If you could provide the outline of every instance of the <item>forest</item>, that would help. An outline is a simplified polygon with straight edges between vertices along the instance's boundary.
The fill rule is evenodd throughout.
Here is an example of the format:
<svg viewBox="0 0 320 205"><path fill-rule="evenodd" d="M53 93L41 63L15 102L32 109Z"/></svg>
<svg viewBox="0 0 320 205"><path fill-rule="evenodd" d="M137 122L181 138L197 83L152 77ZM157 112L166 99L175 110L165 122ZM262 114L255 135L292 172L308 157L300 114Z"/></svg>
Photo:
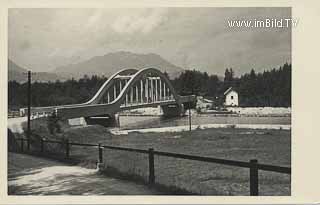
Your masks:
<svg viewBox="0 0 320 205"><path fill-rule="evenodd" d="M184 72L176 79L172 80L172 84L181 95L192 94L205 97L214 100L217 105L222 105L224 101L224 97L223 93L230 87L233 87L239 94L239 105L242 107L291 107L291 64L286 63L277 69L268 70L257 74L253 68L249 73L245 73L239 77L235 77L235 74L232 68L226 68L223 80L216 75L208 75L208 73L194 70L188 70Z"/></svg>
<svg viewBox="0 0 320 205"><path fill-rule="evenodd" d="M291 107L291 64L286 63L277 69L267 70L263 72L256 73L253 68L250 72L244 74L239 77L235 77L235 74L232 68L227 68L223 79L216 75L210 75L206 72L202 72L195 70L186 70L180 74L180 76L174 79L170 79L177 92L181 95L186 95L193 94L199 96L204 96L205 98L212 99L217 106L222 106L224 99L223 92L231 86L239 93L239 105L242 107L264 107L268 106L275 107ZM105 76L100 77L95 75L90 77L85 75L84 77L78 80L70 79L66 81L44 82L36 82L32 83L32 94L31 96L32 106L46 106L68 104L81 103L86 101L92 97L99 88L107 79ZM27 105L27 83L19 83L15 81L8 81L8 106L9 110L16 110Z"/></svg>

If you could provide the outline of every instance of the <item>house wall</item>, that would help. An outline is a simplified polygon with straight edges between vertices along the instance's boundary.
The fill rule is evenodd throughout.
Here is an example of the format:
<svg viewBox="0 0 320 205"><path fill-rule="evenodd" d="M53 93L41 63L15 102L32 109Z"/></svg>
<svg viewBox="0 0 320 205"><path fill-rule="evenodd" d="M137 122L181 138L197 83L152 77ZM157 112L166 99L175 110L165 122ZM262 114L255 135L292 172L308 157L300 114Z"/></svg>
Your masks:
<svg viewBox="0 0 320 205"><path fill-rule="evenodd" d="M238 100L238 93L234 91L230 91L227 95L226 93L225 105L228 106L237 106L239 105Z"/></svg>

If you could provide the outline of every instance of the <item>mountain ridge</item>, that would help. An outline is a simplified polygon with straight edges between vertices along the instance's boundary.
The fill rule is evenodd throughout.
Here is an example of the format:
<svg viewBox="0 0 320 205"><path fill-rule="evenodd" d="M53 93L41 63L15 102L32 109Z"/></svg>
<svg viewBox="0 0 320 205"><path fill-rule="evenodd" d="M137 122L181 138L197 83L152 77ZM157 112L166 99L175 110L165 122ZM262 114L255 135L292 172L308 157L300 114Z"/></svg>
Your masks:
<svg viewBox="0 0 320 205"><path fill-rule="evenodd" d="M110 76L116 72L122 69L132 68L139 69L147 67L152 67L157 68L163 72L167 72L171 78L177 77L183 70L182 68L175 65L162 58L160 55L153 53L143 54L139 54L126 51L111 52L101 56L95 56L87 60L78 63L57 67L53 72L57 74L60 74L68 78L79 78L85 75L101 75Z"/></svg>
<svg viewBox="0 0 320 205"><path fill-rule="evenodd" d="M130 69L128 68L140 69L148 67L156 68L163 72L167 72L170 78L173 79L181 74L185 70L173 64L163 58L159 55L154 53L142 54L134 53L126 51L120 51L118 52L106 53L105 55L99 56L95 56L87 60L80 62L66 65L58 67L50 72L36 72L32 77L32 81L45 82L51 81L52 82L58 80L62 81L73 78L75 79L79 79L85 76L99 75L108 77L112 75L118 71L122 69ZM8 58L8 81L16 81L22 83L27 81L27 76L26 74L28 70L17 64L12 60Z"/></svg>
<svg viewBox="0 0 320 205"><path fill-rule="evenodd" d="M28 70L18 65L13 61L10 59L8 59L8 81L16 81L20 83L23 83L27 81L27 74ZM42 82L47 82L49 81L54 82L57 80L61 80L59 81L67 80L62 76L60 76L54 73L44 72L36 72L31 78L34 83L35 81Z"/></svg>

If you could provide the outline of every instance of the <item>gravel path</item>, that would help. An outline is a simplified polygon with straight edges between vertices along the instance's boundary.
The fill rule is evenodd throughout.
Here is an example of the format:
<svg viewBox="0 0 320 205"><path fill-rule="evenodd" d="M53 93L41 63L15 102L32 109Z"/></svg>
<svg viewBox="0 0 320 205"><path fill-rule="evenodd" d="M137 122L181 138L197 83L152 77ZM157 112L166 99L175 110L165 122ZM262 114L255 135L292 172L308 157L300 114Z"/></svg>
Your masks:
<svg viewBox="0 0 320 205"><path fill-rule="evenodd" d="M22 154L12 153L8 153L8 194L11 195L160 195L161 193L147 187L147 186L112 178L109 178L103 175L97 173L97 171L93 169L89 169L77 166L69 166L63 163L47 159Z"/></svg>

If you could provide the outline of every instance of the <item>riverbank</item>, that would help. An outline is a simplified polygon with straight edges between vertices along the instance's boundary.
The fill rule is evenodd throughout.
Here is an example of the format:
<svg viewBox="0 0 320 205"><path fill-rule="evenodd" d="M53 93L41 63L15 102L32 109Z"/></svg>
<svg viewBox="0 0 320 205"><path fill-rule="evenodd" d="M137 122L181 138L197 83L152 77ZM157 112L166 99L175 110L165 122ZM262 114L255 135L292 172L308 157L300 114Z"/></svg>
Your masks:
<svg viewBox="0 0 320 205"><path fill-rule="evenodd" d="M255 129L276 130L291 130L291 125L265 124L206 124L202 125L191 125L191 130L200 130L212 128L217 128L248 129L252 129L257 130ZM188 131L190 130L190 126L176 126L172 127L151 128L138 129L135 129L121 130L117 128L111 129L110 130L111 133L115 135L126 135L130 133L130 132L145 133L149 133L153 132L156 133L177 132L181 132Z"/></svg>
<svg viewBox="0 0 320 205"><path fill-rule="evenodd" d="M227 127L240 127L245 128L278 129L282 128L289 129L291 124L291 117L267 117L245 116L227 116L223 115L203 114L200 115L196 114L191 116L191 124L197 128L206 129L204 128ZM180 126L187 126L187 131L189 128L189 117L187 116L172 118L167 118L160 116L119 116L121 130L131 130L151 128L156 128L169 127L169 129L177 129L182 131L186 128Z"/></svg>
<svg viewBox="0 0 320 205"><path fill-rule="evenodd" d="M285 108L287 107L228 107L227 110L235 114L241 115L244 116L268 116L272 117L281 116L291 116L291 107Z"/></svg>
<svg viewBox="0 0 320 205"><path fill-rule="evenodd" d="M195 116L196 115L210 115L208 114L219 116L245 116L268 117L291 117L291 108L281 107L226 107L224 111L218 110L214 110L206 109L202 108L197 111L194 109L191 110L191 115ZM163 114L161 108L159 107L153 107L155 108L149 107L151 108L141 108L132 110L124 111L118 114L121 116L160 116ZM185 115L189 115L189 112L186 112Z"/></svg>

